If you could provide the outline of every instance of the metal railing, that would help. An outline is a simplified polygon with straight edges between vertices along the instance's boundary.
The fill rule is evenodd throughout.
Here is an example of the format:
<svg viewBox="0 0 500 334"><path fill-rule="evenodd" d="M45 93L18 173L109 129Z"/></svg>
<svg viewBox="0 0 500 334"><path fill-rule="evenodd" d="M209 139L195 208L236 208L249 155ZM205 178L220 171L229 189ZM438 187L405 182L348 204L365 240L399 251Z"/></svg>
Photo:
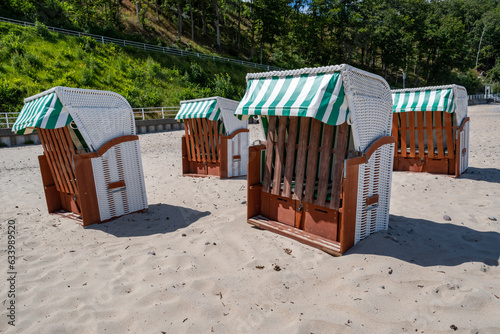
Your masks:
<svg viewBox="0 0 500 334"><path fill-rule="evenodd" d="M251 62L212 55L196 52L182 50L170 47L165 47L149 44L113 38L81 32L59 28L47 26L45 27L50 31L80 37L85 36L91 38L100 43L105 44L112 44L124 47L130 47L141 50L153 52L158 52L178 56L185 56L216 61L231 63L267 71L281 70L281 68L269 65L259 64ZM26 26L35 26L35 24L31 22L21 21L3 17L0 17L0 21Z"/></svg>
<svg viewBox="0 0 500 334"><path fill-rule="evenodd" d="M15 121L19 113L20 112L15 112L17 113L0 113L0 129L5 128L11 128Z"/></svg>
<svg viewBox="0 0 500 334"><path fill-rule="evenodd" d="M497 94L482 94L468 95L468 99L471 100L491 99L495 101L496 102L500 102L500 93L495 93Z"/></svg>
<svg viewBox="0 0 500 334"><path fill-rule="evenodd" d="M137 108L133 108L133 112L134 114L135 120L158 119L170 118L174 118L178 112L181 106L176 106L174 107L157 107Z"/></svg>
<svg viewBox="0 0 500 334"><path fill-rule="evenodd" d="M136 108L132 108L135 120L161 119L170 118L174 118L178 112L181 106L172 106L168 107L154 107ZM0 129L8 129L12 127L15 121L19 114L19 112L12 113L0 113Z"/></svg>

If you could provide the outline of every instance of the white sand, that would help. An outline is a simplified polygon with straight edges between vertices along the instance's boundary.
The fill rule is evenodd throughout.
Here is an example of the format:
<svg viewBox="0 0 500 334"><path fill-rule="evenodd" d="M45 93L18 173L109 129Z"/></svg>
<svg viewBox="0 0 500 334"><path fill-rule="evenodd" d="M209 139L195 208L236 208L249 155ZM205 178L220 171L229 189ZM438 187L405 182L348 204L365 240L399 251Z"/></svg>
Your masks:
<svg viewBox="0 0 500 334"><path fill-rule="evenodd" d="M339 258L278 235L251 227L246 221L246 179L187 178L181 176L180 131L141 135L140 139L150 208L147 213L129 215L109 223L83 228L72 220L47 214L37 158L42 152L41 145L0 149L0 246L1 308L0 331L11 333L352 333L500 333L500 157L500 105L469 107L471 121L470 170L458 179L449 176L400 172L393 173L390 229L370 236ZM7 223L10 218L16 221L16 327L8 326L7 307ZM443 215L451 216L451 221L444 221Z"/></svg>

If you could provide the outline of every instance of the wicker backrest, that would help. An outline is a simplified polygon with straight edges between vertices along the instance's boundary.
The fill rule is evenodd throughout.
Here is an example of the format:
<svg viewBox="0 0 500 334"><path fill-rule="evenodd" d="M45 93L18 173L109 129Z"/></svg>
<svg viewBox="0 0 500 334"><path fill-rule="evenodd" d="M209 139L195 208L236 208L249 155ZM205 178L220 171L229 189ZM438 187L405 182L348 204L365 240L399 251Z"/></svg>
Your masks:
<svg viewBox="0 0 500 334"><path fill-rule="evenodd" d="M120 95L112 92L61 87L56 87L55 91L64 107L67 108L87 144L91 151L95 151L108 141L115 138L126 135L135 135L136 131L134 118L132 110L127 100Z"/></svg>
<svg viewBox="0 0 500 334"><path fill-rule="evenodd" d="M376 75L345 65L342 75L350 112L349 121L352 126L354 145L358 150L363 151L375 140L384 136L390 135L392 118L392 100L390 88L384 79Z"/></svg>
<svg viewBox="0 0 500 334"><path fill-rule="evenodd" d="M386 81L378 76L346 65L343 74L343 78L350 111L349 121L351 125L353 138L355 146L358 150L363 151L378 138L391 135L392 111L392 98L390 89ZM388 228L394 144L384 145L375 151L366 164L361 164L359 168L359 177L357 201L355 239L355 244L372 233ZM373 196L378 196L378 205L367 205L367 200Z"/></svg>

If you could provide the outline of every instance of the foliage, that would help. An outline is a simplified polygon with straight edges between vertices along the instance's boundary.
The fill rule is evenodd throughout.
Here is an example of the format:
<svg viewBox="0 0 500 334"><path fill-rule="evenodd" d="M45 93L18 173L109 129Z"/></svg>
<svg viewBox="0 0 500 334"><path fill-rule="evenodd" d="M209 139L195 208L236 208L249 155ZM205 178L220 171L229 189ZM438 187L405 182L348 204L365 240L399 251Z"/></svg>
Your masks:
<svg viewBox="0 0 500 334"><path fill-rule="evenodd" d="M52 33L42 35L37 28L21 28L12 24L0 23L0 29L4 34L0 41L0 112L17 112L21 110L24 98L41 92L55 86L64 86L115 91L124 96L133 107L166 106L174 106L179 104L180 100L188 98L199 98L213 95L212 87L217 87L217 91L228 97L234 97L244 90L246 69L238 65L215 63L211 61L199 60L195 63L189 58L149 53L98 43L91 39L65 36ZM215 81L209 78L223 78Z"/></svg>
<svg viewBox="0 0 500 334"><path fill-rule="evenodd" d="M402 70L408 75L407 86L457 83L467 77L470 69L475 69L489 74L488 80L497 80L497 65L500 58L500 1L494 0L239 0L132 0L132 5L113 0L88 0L83 3L79 0L2 0L3 15L37 22L35 28L37 35L48 41L52 35L44 24L150 43L218 54L223 53L242 59L289 68L295 68L348 63L381 75L395 86ZM194 87L212 89L216 82L201 63L178 67L187 83ZM1 38L10 50L0 54L3 60L6 54L16 53L21 56L25 49L17 31L9 38ZM83 48L72 56L83 61L88 53L98 52L99 48L93 40L82 40ZM91 70L84 75L76 75L77 80L93 81ZM143 78L141 74L150 74L131 71L128 78ZM149 67L156 78L162 72ZM220 47L216 41L219 29L221 40ZM16 63L21 65L22 59L16 58Z"/></svg>

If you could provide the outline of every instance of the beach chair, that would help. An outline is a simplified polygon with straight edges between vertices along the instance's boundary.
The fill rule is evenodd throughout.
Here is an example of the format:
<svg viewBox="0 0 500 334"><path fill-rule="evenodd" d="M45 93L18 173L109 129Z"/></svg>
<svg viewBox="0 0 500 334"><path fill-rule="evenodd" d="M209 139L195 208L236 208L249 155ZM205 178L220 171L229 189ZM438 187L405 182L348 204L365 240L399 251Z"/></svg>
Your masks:
<svg viewBox="0 0 500 334"><path fill-rule="evenodd" d="M181 101L181 107L175 119L184 121L185 134L182 138L182 167L184 176L218 176L222 178L228 178L246 175L247 171L249 137L248 122L241 120L234 116L234 112L239 102L221 97L211 97L209 98Z"/></svg>
<svg viewBox="0 0 500 334"><path fill-rule="evenodd" d="M239 117L244 118L258 114L267 137L265 144L250 146L247 181L247 219L250 224L286 236L335 255L341 255L358 242L373 233L388 228L389 210L394 141L391 135L392 107L390 88L383 78L347 65L339 65L319 68L251 74L247 75L247 90L235 113Z"/></svg>
<svg viewBox="0 0 500 334"><path fill-rule="evenodd" d="M427 87L392 91L393 99L393 135L396 140L396 148L394 154L394 170L399 171L425 172L455 175L456 178L468 169L469 129L469 117L467 117L468 100L466 88L455 85Z"/></svg>
<svg viewBox="0 0 500 334"><path fill-rule="evenodd" d="M25 104L11 130L23 135L37 129L44 152L39 158L40 167L47 205L49 213L63 213L67 216L81 221L84 226L107 221L134 212L142 211L148 207L138 138L136 134L134 117L129 103L121 96L112 92L61 87L56 87L24 100Z"/></svg>

